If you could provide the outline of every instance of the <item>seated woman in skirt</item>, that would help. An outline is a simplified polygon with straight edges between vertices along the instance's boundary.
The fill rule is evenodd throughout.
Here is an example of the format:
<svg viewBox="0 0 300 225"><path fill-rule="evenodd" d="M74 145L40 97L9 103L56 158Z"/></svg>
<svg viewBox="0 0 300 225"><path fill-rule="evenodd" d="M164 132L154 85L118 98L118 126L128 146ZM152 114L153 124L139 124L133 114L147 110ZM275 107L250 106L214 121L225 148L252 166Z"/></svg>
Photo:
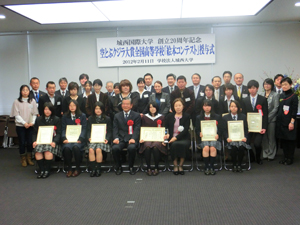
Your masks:
<svg viewBox="0 0 300 225"><path fill-rule="evenodd" d="M86 115L80 111L79 105L77 101L72 99L71 99L69 103L69 109L67 113L63 115L62 120L62 140L64 145L62 147L64 159L67 166L68 171L66 176L69 177L75 177L79 175L80 173L80 164L81 162L83 149L85 144L86 132L86 126L87 124ZM67 125L81 125L81 133L76 143L69 143L69 142L66 136L66 131ZM73 154L75 159L76 168L73 173L72 171L72 158Z"/></svg>
<svg viewBox="0 0 300 225"><path fill-rule="evenodd" d="M87 129L87 138L89 142L91 141L91 135L92 125L95 124L106 124L106 134L105 141L104 143L89 143L89 156L90 166L91 168L90 177L94 177L94 176L98 177L101 176L101 166L103 158L103 156L102 151L109 152L110 152L111 148L109 144L111 142L112 136L112 125L111 121L109 117L105 115L105 107L103 103L99 101L94 104L93 115L92 115L88 118Z"/></svg>
<svg viewBox="0 0 300 225"><path fill-rule="evenodd" d="M176 175L180 174L184 176L183 165L184 161L186 157L186 153L189 148L190 144L190 133L189 135L190 118L189 114L183 113L184 103L181 98L177 98L173 101L172 105L174 109L174 112L170 113L166 118L165 124L165 128L169 130L169 134L165 135L164 139L168 139L169 140L171 156L174 164L174 168L173 173ZM177 164L179 159L179 165Z"/></svg>
<svg viewBox="0 0 300 225"><path fill-rule="evenodd" d="M61 135L61 121L59 117L55 116L55 112L53 104L50 102L46 102L43 107L44 111L44 115L41 116L36 119L33 132L33 146L35 153L35 158L40 170L40 172L37 177L38 179L43 178L47 178L50 174L51 162L53 159L53 155L60 157L62 157L61 149L59 144ZM40 126L54 126L53 137L51 144L37 144L36 139L37 141L37 134Z"/></svg>
<svg viewBox="0 0 300 225"><path fill-rule="evenodd" d="M252 147L247 144L248 136L248 126L247 119L246 115L242 114L241 112L241 108L239 102L235 100L231 100L231 102L229 106L230 112L230 113L224 116L223 119L225 124L224 135L224 139L225 139L227 143L226 145L229 150L230 148L233 166L233 172L243 172L241 166L241 165L246 149L252 149L250 148ZM238 121L240 120L244 121L243 122L244 128L244 138L240 141L233 141L229 138L228 133L228 121ZM237 158L238 160L238 167L237 164Z"/></svg>
<svg viewBox="0 0 300 225"><path fill-rule="evenodd" d="M160 153L167 155L167 148L160 142L145 142L142 140L140 140L140 144L141 142L139 153L144 153L146 161L147 167L147 173L150 177L153 174L154 176L158 175L158 166L160 157ZM144 127L164 127L165 123L165 119L163 115L158 113L158 108L159 108L156 102L150 102L147 109L148 113L143 116L141 120L141 126ZM153 173L152 172L150 164L151 160L151 153L153 154L154 158L155 168Z"/></svg>
<svg viewBox="0 0 300 225"><path fill-rule="evenodd" d="M213 102L207 99L203 101L203 111L201 111L200 115L197 116L196 121L196 133L198 137L202 138L203 136L202 132L201 131L201 121L212 120L216 120L217 129L217 133L215 137L216 141L201 141L200 146L202 149L202 153L203 159L205 163L205 172L204 170L205 175L215 175L214 164L216 158L217 152L217 150L221 150L221 137L220 137L222 133L222 121L220 116L214 113L214 111L213 106L212 108Z"/></svg>

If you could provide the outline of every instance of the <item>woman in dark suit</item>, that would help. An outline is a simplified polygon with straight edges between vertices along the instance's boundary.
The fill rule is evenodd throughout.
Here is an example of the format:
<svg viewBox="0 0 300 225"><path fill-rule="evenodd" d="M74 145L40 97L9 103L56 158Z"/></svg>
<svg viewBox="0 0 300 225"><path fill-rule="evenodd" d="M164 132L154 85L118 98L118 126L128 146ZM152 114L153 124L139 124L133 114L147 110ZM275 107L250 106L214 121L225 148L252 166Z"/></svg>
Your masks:
<svg viewBox="0 0 300 225"><path fill-rule="evenodd" d="M274 82L272 79L268 78L264 81L263 85L265 92L264 96L267 98L268 106L268 125L266 133L264 135L262 144L263 154L263 158L268 160L269 161L273 161L275 157L277 149L276 148L276 141L275 137L276 121L279 103L279 99L280 95L274 91Z"/></svg>
<svg viewBox="0 0 300 225"><path fill-rule="evenodd" d="M156 102L158 106L158 113L159 113L165 116L168 114L171 106L170 100L170 96L168 93L162 92L162 87L163 87L161 82L160 81L156 81L154 84L154 88L156 93L152 94L150 97L149 101L154 102Z"/></svg>
<svg viewBox="0 0 300 225"><path fill-rule="evenodd" d="M101 176L101 166L103 158L103 151L106 152L110 152L111 148L109 143L111 143L112 137L112 125L111 121L109 117L105 115L104 110L105 112L105 107L103 103L98 101L94 105L93 115L92 115L88 118L87 127L87 138L89 142L91 141L91 135L92 125L95 124L106 124L106 132L105 143L90 143L88 148L89 150L89 159L91 167L90 177L91 176L92 177L96 176L97 177Z"/></svg>
<svg viewBox="0 0 300 225"><path fill-rule="evenodd" d="M85 110L85 106L84 104L82 95L78 95L78 91L79 87L77 83L75 82L70 82L68 86L69 93L70 95L63 98L62 109L63 113L67 113L69 110L69 104L71 100L76 100L80 109L80 111Z"/></svg>
<svg viewBox="0 0 300 225"><path fill-rule="evenodd" d="M284 157L279 163L286 165L290 165L293 164L294 153L295 149L295 141L297 137L297 133L295 125L296 115L297 117L298 103L298 98L295 94L292 89L292 80L288 77L281 79L281 85L283 92L280 96L280 100L278 110L276 126L276 136L281 139L281 143L283 148Z"/></svg>
<svg viewBox="0 0 300 225"><path fill-rule="evenodd" d="M184 103L181 98L176 98L173 103L174 112L170 113L166 118L165 127L169 132L169 134L165 135L164 139L168 139L170 146L170 151L174 167L173 173L176 175L180 174L184 175L183 167L182 167L185 159L187 150L189 149L190 143L189 127L190 125L190 118L189 114L183 113ZM179 165L177 164L179 159Z"/></svg>
<svg viewBox="0 0 300 225"><path fill-rule="evenodd" d="M81 108L82 112L86 114L87 115L86 105L88 97L88 96L92 94L92 85L91 80L90 82L89 80L85 82L84 87L85 90L82 96L83 98L83 100L82 105L86 107L83 107Z"/></svg>
<svg viewBox="0 0 300 225"><path fill-rule="evenodd" d="M214 87L212 85L208 84L209 85L206 85L204 90L205 94L205 96L201 96L197 99L195 101L195 110L196 116L200 114L201 111L203 111L203 104L206 99L213 101L211 105L215 113L218 114L220 113L219 107L219 103L214 97Z"/></svg>
<svg viewBox="0 0 300 225"><path fill-rule="evenodd" d="M242 109L244 109L244 104L242 100L237 96L233 94L234 90L235 87L230 83L224 85L225 93L225 99L219 99L219 111L220 115L224 114L225 113L229 113L229 107L230 101L234 100L238 101Z"/></svg>
<svg viewBox="0 0 300 225"><path fill-rule="evenodd" d="M216 120L217 132L217 134L215 138L217 140L213 141L201 141L200 146L202 149L202 154L205 164L205 175L215 175L214 164L216 158L217 152L217 150L221 150L221 135L223 131L222 125L222 121L220 116L214 113L211 100L206 99L203 103L203 111L197 116L196 121L196 135L202 139L203 135L201 131L201 127L200 125L201 121L212 120Z"/></svg>
<svg viewBox="0 0 300 225"><path fill-rule="evenodd" d="M67 177L75 177L79 175L80 173L80 165L82 157L83 148L85 144L86 134L86 128L87 124L86 115L80 111L79 105L77 101L72 99L69 104L69 111L65 114L63 115L62 120L62 135L63 147L62 147L64 159L67 166ZM69 143L69 142L66 136L66 131L67 125L81 125L81 132L79 137L76 143ZM73 173L72 171L72 158L73 154L75 159L76 168Z"/></svg>
<svg viewBox="0 0 300 225"><path fill-rule="evenodd" d="M143 114L147 113L147 109L149 101L149 98L151 94L152 93L146 90L145 89L145 82L144 78L138 78L137 82L138 90L135 92L133 92L133 95L137 95L138 97L138 104L137 109L141 116L142 118Z"/></svg>
<svg viewBox="0 0 300 225"><path fill-rule="evenodd" d="M43 107L43 115L37 118L34 125L33 135L32 140L33 138L33 147L35 151L35 158L40 170L40 172L37 177L38 179L43 178L47 178L50 174L51 162L53 158L53 154L59 157L62 157L61 149L59 143L60 145L61 129L61 121L59 117L55 116L55 112L54 107L51 102L46 102ZM54 126L53 137L51 144L37 144L36 139L37 141L37 137L38 131L40 126Z"/></svg>
<svg viewBox="0 0 300 225"><path fill-rule="evenodd" d="M246 115L242 114L239 102L235 100L232 100L229 107L230 109L230 113L224 116L223 115L224 125L224 132L223 134L225 142L226 140L226 145L228 149L230 149L232 159L233 167L233 172L243 172L241 166L242 161L246 150L251 148L252 147L247 144L248 138L248 126L247 119ZM233 141L229 138L228 131L228 121L238 121L236 120L241 120L243 121L244 131L244 138L240 141ZM238 165L237 162L237 158L238 160Z"/></svg>

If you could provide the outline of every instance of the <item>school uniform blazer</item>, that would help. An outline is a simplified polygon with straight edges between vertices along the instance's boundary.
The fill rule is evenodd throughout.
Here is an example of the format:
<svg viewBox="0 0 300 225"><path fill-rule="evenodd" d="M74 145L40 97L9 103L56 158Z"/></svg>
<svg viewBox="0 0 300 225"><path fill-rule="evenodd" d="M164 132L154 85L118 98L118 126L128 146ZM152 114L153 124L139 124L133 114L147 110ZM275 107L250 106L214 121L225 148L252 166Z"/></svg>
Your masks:
<svg viewBox="0 0 300 225"><path fill-rule="evenodd" d="M245 98L245 97L249 96L249 92L247 86L243 85L242 86L241 98ZM237 96L238 96L237 89L237 85L234 85L234 89L233 94ZM248 95L244 97L243 96L243 95Z"/></svg>
<svg viewBox="0 0 300 225"><path fill-rule="evenodd" d="M219 136L218 142L219 140L220 142L224 131L224 123L220 115L216 114L210 114L210 120L216 120L217 122L217 133ZM198 137L200 137L201 127L201 121L205 121L204 117L204 113L202 113L196 117L196 126L195 130L197 138Z"/></svg>
<svg viewBox="0 0 300 225"><path fill-rule="evenodd" d="M167 87L162 88L162 92L169 94L171 94L170 91L169 86L165 86ZM177 87L179 86L174 85L174 90L173 91L179 88Z"/></svg>
<svg viewBox="0 0 300 225"><path fill-rule="evenodd" d="M61 119L58 117L52 114L48 122L47 123L44 116L42 116L38 117L35 122L33 132L32 139L34 143L37 139L37 137L39 126L56 126L55 135L54 137L53 135L53 142L54 142L57 144L55 145L60 144L61 132Z"/></svg>
<svg viewBox="0 0 300 225"><path fill-rule="evenodd" d="M112 123L109 117L107 115L105 118L101 117L100 123L97 123L96 120L96 116L93 115L89 117L87 123L87 132L86 130L87 135L87 139L88 141L91 136L92 123L93 124L106 124L106 140L108 140L108 143L111 143L112 139Z"/></svg>
<svg viewBox="0 0 300 225"><path fill-rule="evenodd" d="M81 133L78 139L81 143L82 145L85 141L86 139L86 135L87 121L86 116L83 112L80 116L76 116L74 121L70 116L71 115L63 115L62 120L62 135L61 133L62 139L62 143L65 140L67 140L66 135L66 129L67 125L78 125L75 123L76 119L80 119L80 125L82 126L81 131Z"/></svg>
<svg viewBox="0 0 300 225"><path fill-rule="evenodd" d="M113 124L113 140L117 139L118 138L120 142L124 142L127 143L130 139L134 139L136 145L139 143L141 120L140 114L131 110L127 120L126 120L124 116L124 112L122 111L116 114L115 113ZM130 119L134 122L133 127L133 134L129 134L128 130L129 126L128 127L127 123Z"/></svg>
<svg viewBox="0 0 300 225"><path fill-rule="evenodd" d="M54 95L55 102L54 107L54 111L56 116L58 117L62 117L61 113L62 111L62 97L60 96ZM39 103L38 107L39 115L44 115L44 104L47 102L51 102L49 97L47 93L46 95L41 96L39 99Z"/></svg>
<svg viewBox="0 0 300 225"><path fill-rule="evenodd" d="M224 99L219 99L219 111L220 115L221 115L225 113L229 113L228 108L227 99L225 100L224 101L225 97L222 98ZM233 95L234 99L235 100L239 102L242 109L244 108L244 102L235 95Z"/></svg>
<svg viewBox="0 0 300 225"><path fill-rule="evenodd" d="M137 112L145 114L148 110L147 111L149 100L149 99L152 93L148 91L144 91L142 94L142 97L140 97L140 93L137 91L132 93L133 95L137 95L138 101Z"/></svg>
<svg viewBox="0 0 300 225"><path fill-rule="evenodd" d="M198 97L202 97L206 94L204 93L205 91L205 86L201 85L200 86L198 90L198 92L196 96L197 96L196 99L200 98ZM194 92L194 85L190 86L187 88ZM203 95L199 94L202 93L203 93Z"/></svg>
<svg viewBox="0 0 300 225"><path fill-rule="evenodd" d="M42 96L46 95L46 92L44 92L40 90L39 91L39 99L37 99L35 97L34 91L32 89L29 94L30 96L31 97L37 101L35 102L39 103L39 100Z"/></svg>
<svg viewBox="0 0 300 225"><path fill-rule="evenodd" d="M279 99L280 95L277 93L273 91L272 90L267 99L268 105L268 123L275 122L276 122L277 115L279 104Z"/></svg>
<svg viewBox="0 0 300 225"><path fill-rule="evenodd" d="M192 115L194 110L195 104L195 99L194 92L191 90L187 88L186 87L183 91L183 97L182 99L185 104L184 103L184 107L183 112L187 113L190 115ZM181 98L181 93L179 89L179 88L177 89L171 93L170 98L170 102L173 103L173 101L177 98ZM171 105L172 111L175 112L172 103Z"/></svg>
<svg viewBox="0 0 300 225"><path fill-rule="evenodd" d="M184 130L177 135L176 137L178 141L181 140L189 140L190 138L189 130L190 124L190 115L186 113L184 113L183 112L182 117L179 122L179 125L184 127ZM165 120L165 128L168 129L169 133L169 139L170 141L173 136L175 120L175 112L168 114Z"/></svg>
<svg viewBox="0 0 300 225"><path fill-rule="evenodd" d="M71 97L69 96L67 96L63 98L62 103L63 101L62 105L62 109L63 113L64 113L68 112L69 108L69 102L71 101ZM81 111L83 112L85 111L85 107L82 95L78 95L78 97L76 101L77 101Z"/></svg>
<svg viewBox="0 0 300 225"><path fill-rule="evenodd" d="M97 98L96 100L96 95L94 92L87 97L85 108L86 111L88 116L92 115L93 113L94 104L99 100ZM103 103L105 110L104 114L108 115L108 97L105 93L101 92L100 93L100 101Z"/></svg>
<svg viewBox="0 0 300 225"><path fill-rule="evenodd" d="M170 99L170 95L166 93L162 92L161 100L160 100L160 105L158 113L159 113L165 116L168 114L171 106ZM156 102L156 94L152 94L150 97L149 102ZM161 101L163 98L164 100L165 101Z"/></svg>
<svg viewBox="0 0 300 225"><path fill-rule="evenodd" d="M242 111L246 116L248 112L250 113L254 112L256 113L258 112L257 105L261 105L262 107L262 114L263 112L262 121L262 129L267 129L268 125L268 105L267 100L264 96L258 95L257 97L256 104L253 111L250 97L252 96L248 96L248 97L243 99L244 105L245 108Z"/></svg>
<svg viewBox="0 0 300 225"><path fill-rule="evenodd" d="M195 113L197 117L199 115L202 110L203 112L203 103L206 98L207 97L203 96L195 100ZM216 114L220 114L219 103L214 97L210 100L212 101L213 109Z"/></svg>
<svg viewBox="0 0 300 225"><path fill-rule="evenodd" d="M231 115L231 113L228 114L222 117L224 126L223 133L224 141L227 142L228 134L228 121L233 121L233 119ZM247 118L245 114L240 113L238 114L237 115L237 120L241 120L243 121L244 131L244 136L247 140L246 144L247 143L249 143L248 136L248 127Z"/></svg>
<svg viewBox="0 0 300 225"><path fill-rule="evenodd" d="M55 90L55 95L60 96L61 96L62 99L67 96L69 96L69 91L67 91L69 90L65 91L65 95L63 97L61 94L60 89L56 91Z"/></svg>

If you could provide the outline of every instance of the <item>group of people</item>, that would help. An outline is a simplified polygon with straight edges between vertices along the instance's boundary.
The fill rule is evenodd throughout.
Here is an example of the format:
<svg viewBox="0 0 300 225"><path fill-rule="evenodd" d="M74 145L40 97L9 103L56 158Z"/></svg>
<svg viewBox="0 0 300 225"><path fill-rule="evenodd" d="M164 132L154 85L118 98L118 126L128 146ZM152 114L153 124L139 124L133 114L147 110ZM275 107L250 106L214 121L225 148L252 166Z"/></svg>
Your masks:
<svg viewBox="0 0 300 225"><path fill-rule="evenodd" d="M292 165L294 155L296 135L295 123L298 106L298 98L293 92L291 79L280 74L276 75L274 79L266 78L263 83L264 95L258 95L259 83L255 80L250 80L247 85L243 85L244 77L240 72L233 76L235 85L231 84L232 75L231 71L224 71L223 76L224 85L220 76L213 76L211 84L201 85L201 76L197 73L193 74L191 78L193 85L188 87L186 77L182 75L177 77L173 74L168 74L166 78L168 85L164 88L161 81L153 81L153 75L148 73L136 81L137 90L133 91L132 83L127 78L118 83L106 82L107 93L101 92L103 85L101 80L97 79L91 82L87 74L80 74L79 79L79 85L75 82L68 83L66 77L59 79L59 87L58 91L54 82L50 80L46 86L47 93L40 90L38 77L33 77L30 81L31 91L28 85L21 85L19 98L14 101L11 112L11 117L15 117L16 129L19 140L19 149L22 166L35 165L31 160L32 152L41 171L36 178L47 178L50 174L51 162L54 156L63 157L67 170L66 177L77 177L80 173L80 165L84 151L88 154L90 165L90 177L100 177L102 163L108 152L112 152L115 163L115 172L118 176L123 173L122 164L128 155L129 174L134 175L136 171L134 165L136 154L144 154L147 166L147 174L156 176L159 172L158 167L160 157L168 155L168 148L175 168L172 173L184 175L183 163L188 154L190 145L190 124L195 127L196 135L200 142L206 175L215 175L214 163L217 155L217 150L221 150L221 141L224 140L233 164L233 172L242 172L241 164L246 150L250 150L251 159L261 165L264 159L270 161L274 160L277 149L279 138L283 148L284 156L280 163L286 165ZM140 127L165 127L166 133L163 138L167 142L151 142L140 139ZM240 142L229 139L227 121L242 120L244 125L244 137ZM200 123L205 120L216 120L217 133L214 141L200 141L203 136ZM37 144L37 135L40 126L54 126L52 144ZM260 113L262 117L262 128L259 133L248 132L247 113ZM92 124L106 124L105 143L91 143ZM66 130L68 125L81 125L81 132L76 143L67 140ZM151 158L152 154L155 166L151 169ZM75 170L72 169L72 157L75 161ZM250 143L254 144L255 152L251 148Z"/></svg>

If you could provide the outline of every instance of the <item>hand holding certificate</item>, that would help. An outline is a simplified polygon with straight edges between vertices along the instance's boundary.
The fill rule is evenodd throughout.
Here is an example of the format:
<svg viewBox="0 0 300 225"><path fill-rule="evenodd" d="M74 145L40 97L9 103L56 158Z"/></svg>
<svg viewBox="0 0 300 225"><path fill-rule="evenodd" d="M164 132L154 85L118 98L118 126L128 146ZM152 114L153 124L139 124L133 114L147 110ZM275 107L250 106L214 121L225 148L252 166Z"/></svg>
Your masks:
<svg viewBox="0 0 300 225"><path fill-rule="evenodd" d="M164 142L165 130L165 128L163 127L141 127L140 138L140 140L147 141L155 142L154 141L160 142Z"/></svg>
<svg viewBox="0 0 300 225"><path fill-rule="evenodd" d="M105 143L106 129L106 124L92 124L91 135L91 139L90 143Z"/></svg>
<svg viewBox="0 0 300 225"><path fill-rule="evenodd" d="M81 125L67 125L66 132L66 137L68 141L68 143L77 143L78 140L81 133Z"/></svg>
<svg viewBox="0 0 300 225"><path fill-rule="evenodd" d="M260 113L247 113L247 117L248 127L249 132L251 132L260 133L262 129L262 117Z"/></svg>
<svg viewBox="0 0 300 225"><path fill-rule="evenodd" d="M243 141L244 137L244 127L242 119L237 121L228 121L228 139L231 139L233 141Z"/></svg>
<svg viewBox="0 0 300 225"><path fill-rule="evenodd" d="M39 127L36 143L39 144L51 144L53 139L53 136L54 126L39 126Z"/></svg>
<svg viewBox="0 0 300 225"><path fill-rule="evenodd" d="M216 141L217 130L216 121L217 120L208 120L204 121L201 121L201 132L203 136L201 139L203 141Z"/></svg>

